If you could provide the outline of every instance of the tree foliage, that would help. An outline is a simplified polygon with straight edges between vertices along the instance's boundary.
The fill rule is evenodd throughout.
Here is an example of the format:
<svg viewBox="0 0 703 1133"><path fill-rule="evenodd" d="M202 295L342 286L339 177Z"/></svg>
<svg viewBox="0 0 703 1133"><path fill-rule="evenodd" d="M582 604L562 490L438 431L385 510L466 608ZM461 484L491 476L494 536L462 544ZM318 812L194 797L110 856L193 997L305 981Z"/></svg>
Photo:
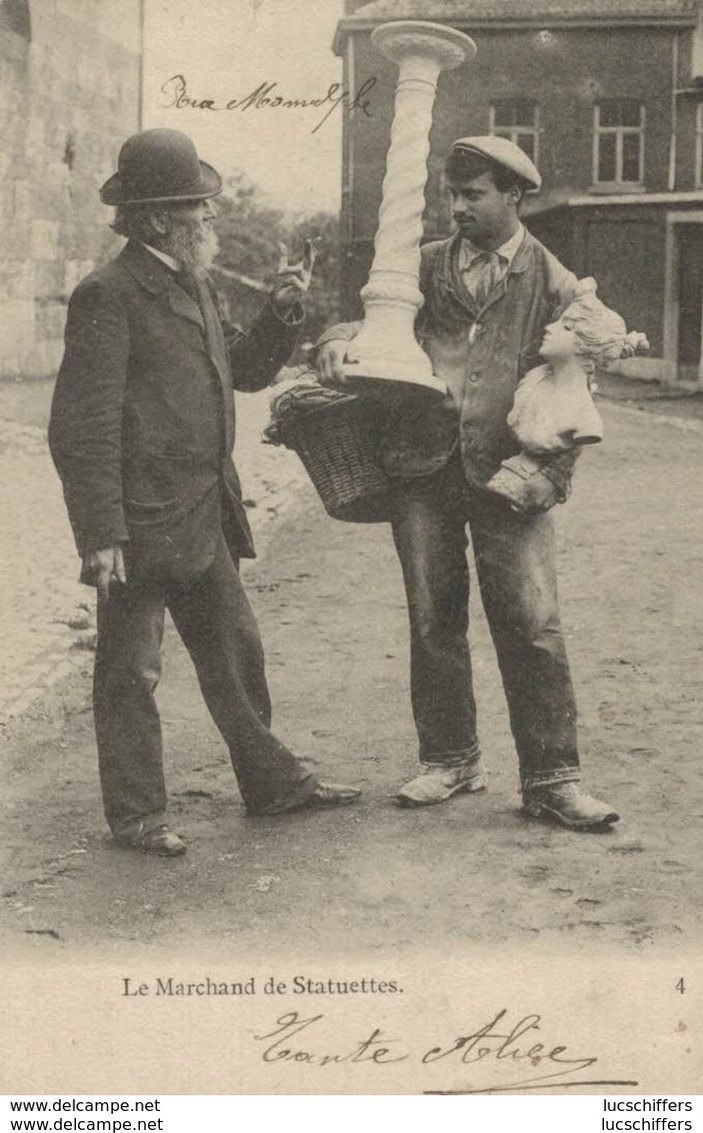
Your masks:
<svg viewBox="0 0 703 1133"><path fill-rule="evenodd" d="M310 291L305 301L306 317L302 341L314 341L325 326L338 318L339 264L339 222L336 215L322 211L307 216L287 217L284 212L265 203L258 187L242 173L227 181L223 195L218 198L218 218L216 223L220 248L216 262L215 277L218 288L226 298L233 321L246 324L262 305L263 293L252 287L249 280L269 285L278 265L280 242L287 246L291 263L302 257L305 238L318 238L317 254ZM217 265L221 266L229 275L217 273Z"/></svg>

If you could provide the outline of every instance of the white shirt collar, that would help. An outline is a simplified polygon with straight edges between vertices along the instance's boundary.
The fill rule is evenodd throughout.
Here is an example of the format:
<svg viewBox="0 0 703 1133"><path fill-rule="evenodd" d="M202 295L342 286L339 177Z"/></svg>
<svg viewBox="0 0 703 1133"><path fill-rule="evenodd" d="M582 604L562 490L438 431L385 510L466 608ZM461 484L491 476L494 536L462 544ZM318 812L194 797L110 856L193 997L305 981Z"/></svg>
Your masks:
<svg viewBox="0 0 703 1133"><path fill-rule="evenodd" d="M494 251L506 261L508 266L512 263L522 243L525 233L524 227L520 222L517 230L508 240ZM466 270L475 258L483 254L485 250L477 248L466 239L461 240L461 258L460 262L461 270Z"/></svg>
<svg viewBox="0 0 703 1133"><path fill-rule="evenodd" d="M170 268L177 273L180 269L180 265L178 261L168 254L145 243L143 243L143 247L145 248Z"/></svg>

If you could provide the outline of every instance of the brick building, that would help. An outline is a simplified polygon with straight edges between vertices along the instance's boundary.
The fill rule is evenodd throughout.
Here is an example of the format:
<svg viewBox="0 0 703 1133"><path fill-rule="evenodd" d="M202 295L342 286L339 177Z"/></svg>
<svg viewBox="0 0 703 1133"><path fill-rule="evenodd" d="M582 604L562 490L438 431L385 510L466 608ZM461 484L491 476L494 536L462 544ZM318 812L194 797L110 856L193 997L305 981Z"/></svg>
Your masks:
<svg viewBox="0 0 703 1133"><path fill-rule="evenodd" d="M98 199L98 187L114 168L119 142L139 128L143 14L140 0L0 0L0 362L0 376L40 376L54 373L60 359L67 297L79 279L110 251L113 239L106 223L109 217Z"/></svg>
<svg viewBox="0 0 703 1133"><path fill-rule="evenodd" d="M359 312L358 292L368 275L390 130L396 69L370 45L372 27L392 19L418 19L447 24L469 34L478 45L476 60L441 76L431 141L425 229L428 239L449 233L452 224L442 183L442 159L454 137L497 132L515 140L534 157L544 178L543 189L527 198L524 210L525 223L579 275L595 275L603 299L621 312L631 327L646 331L652 345L651 359L636 361L639 371L674 381L703 382L703 33L701 0L459 0L379 0L364 4L348 0L345 18L339 23L333 48L343 57L346 82L356 89L370 76L376 76L372 119L357 113L346 120L343 142L343 297L347 315Z"/></svg>

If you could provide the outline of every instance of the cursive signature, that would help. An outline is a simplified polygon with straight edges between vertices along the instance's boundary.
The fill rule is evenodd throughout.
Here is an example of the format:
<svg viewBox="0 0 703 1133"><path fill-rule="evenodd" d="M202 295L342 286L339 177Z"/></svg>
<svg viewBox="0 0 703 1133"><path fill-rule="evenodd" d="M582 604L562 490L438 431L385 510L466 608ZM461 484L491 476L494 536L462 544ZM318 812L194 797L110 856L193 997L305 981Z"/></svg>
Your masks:
<svg viewBox="0 0 703 1133"><path fill-rule="evenodd" d="M221 110L244 112L250 110L274 109L297 110L321 109L325 112L310 132L315 134L337 109L350 113L357 110L367 117L372 117L370 95L377 81L375 77L368 78L355 92L338 83L332 83L324 94L310 98L289 98L279 92L277 81L264 81L248 94L231 98L225 103L218 104L216 99L197 97L190 92L185 76L179 73L170 77L160 88L165 100L162 104L163 108L190 109L216 112Z"/></svg>
<svg viewBox="0 0 703 1133"><path fill-rule="evenodd" d="M367 1036L349 1043L340 1040L339 1044L321 1043L320 1025L325 1019L323 1013L305 1017L295 1011L281 1015L271 1030L252 1036L262 1047L261 1058L264 1063L293 1063L319 1067L343 1063L370 1063L384 1065L408 1061L421 1065L440 1063L464 1065L503 1066L519 1073L509 1081L479 1089L453 1092L491 1092L553 1085L637 1085L636 1082L600 1079L575 1081L573 1076L588 1070L598 1062L597 1056L569 1057L567 1045L535 1041L536 1033L541 1033L542 1017L538 1014L525 1015L514 1023L510 1023L508 1009L503 1008L487 1023L449 1040L428 1046L417 1036L410 1042L388 1035L379 1027L373 1027Z"/></svg>
<svg viewBox="0 0 703 1133"><path fill-rule="evenodd" d="M509 1062L510 1066L528 1067L548 1072L530 1076L528 1081L533 1082L559 1078L587 1069L598 1061L596 1056L573 1058L564 1057L568 1049L565 1045L552 1045L534 1041L536 1032L540 1032L541 1016L537 1014L526 1015L514 1025L510 1025L506 1018L508 1009L503 1009L488 1023L474 1031L456 1038L448 1044L431 1047L422 1056L422 1064L431 1064L439 1061L450 1060L466 1065L484 1062Z"/></svg>
<svg viewBox="0 0 703 1133"><path fill-rule="evenodd" d="M274 1030L263 1035L254 1035L256 1042L269 1043L262 1051L262 1062L293 1062L321 1066L344 1063L372 1062L378 1065L403 1061L410 1057L407 1052L391 1053L391 1047L397 1040L384 1038L381 1028L375 1028L367 1038L335 1053L314 1051L299 1044L296 1036L323 1020L325 1016L321 1014L302 1019L296 1011L281 1016L277 1021Z"/></svg>

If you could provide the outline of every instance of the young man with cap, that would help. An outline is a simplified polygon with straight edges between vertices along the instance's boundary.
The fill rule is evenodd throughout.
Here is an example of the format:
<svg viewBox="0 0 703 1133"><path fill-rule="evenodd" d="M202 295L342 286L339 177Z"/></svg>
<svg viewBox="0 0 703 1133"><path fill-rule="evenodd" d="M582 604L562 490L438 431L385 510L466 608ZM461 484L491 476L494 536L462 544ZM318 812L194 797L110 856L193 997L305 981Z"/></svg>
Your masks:
<svg viewBox="0 0 703 1133"><path fill-rule="evenodd" d="M525 485L526 507L518 514L485 487L503 460L519 451L506 422L518 380L536 363L544 329L572 298L578 280L520 224L519 207L525 190L540 188L540 174L526 154L506 138L466 137L454 142L445 170L457 232L451 237L422 247L420 286L425 299L416 323L417 336L449 390L445 400L408 397L390 410L380 457L394 484L393 535L403 572L411 627L411 695L420 748L421 773L399 790L398 801L407 806L432 805L485 787L467 642L469 578L466 556L468 523L482 599L497 653L519 760L523 808L530 817L553 819L573 829L600 829L617 821L615 810L581 790L576 730L576 707L558 612L553 528L549 508L567 497L575 453L568 452L546 463ZM327 329L318 346L318 370L323 383L342 384L345 349L359 324L348 324Z"/></svg>
<svg viewBox="0 0 703 1133"><path fill-rule="evenodd" d="M155 128L129 138L120 151L117 171L101 189L102 202L117 208L114 229L129 240L118 256L82 280L70 299L63 357L52 405L49 440L83 567L81 578L98 589L98 632L94 679L94 712L104 810L113 836L122 845L169 857L185 853L185 843L167 824L161 734L154 693L161 672L161 647L166 607L191 656L207 706L227 745L248 814L267 814L354 802L358 789L322 784L269 730L271 711L260 636L236 569L240 558L255 555L232 455L235 426L233 389L255 391L268 386L294 347L303 316L300 299L309 287L313 259L310 245L300 265L282 265L267 302L247 334L226 321L207 272L216 249L213 198L222 191L220 175L198 157L191 139L177 131Z"/></svg>

